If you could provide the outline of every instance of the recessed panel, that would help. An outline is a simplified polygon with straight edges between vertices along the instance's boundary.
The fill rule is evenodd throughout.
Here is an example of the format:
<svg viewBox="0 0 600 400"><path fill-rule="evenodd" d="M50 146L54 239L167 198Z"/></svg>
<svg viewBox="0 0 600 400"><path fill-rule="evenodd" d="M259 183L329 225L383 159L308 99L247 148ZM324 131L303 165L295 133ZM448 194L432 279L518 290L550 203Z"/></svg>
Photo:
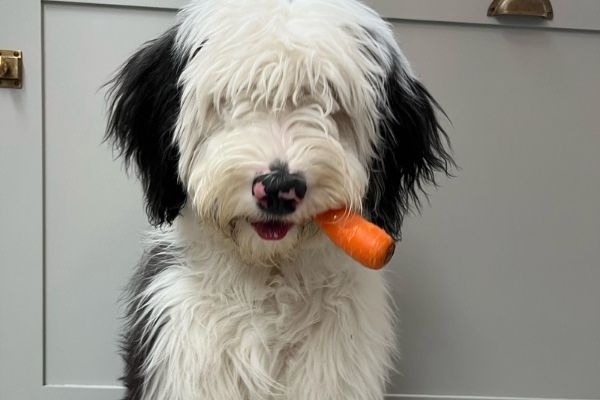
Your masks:
<svg viewBox="0 0 600 400"><path fill-rule="evenodd" d="M141 252L141 239L147 227L141 190L133 172L127 177L120 160L116 161L110 145L103 142L105 123L105 90L102 86L137 47L158 35L174 22L174 13L143 9L65 5L46 5L44 9L45 67L45 150L46 236L46 381L52 384L116 384L123 368L118 353L118 335L121 324L118 300Z"/></svg>
<svg viewBox="0 0 600 400"><path fill-rule="evenodd" d="M600 63L600 33L591 33L441 24L396 23L397 35L414 69L446 111L453 124L446 124L459 168L454 179L439 179L440 189L430 189L430 204L425 202L422 214L407 218L404 228L404 240L397 246L393 282L401 317L400 341L403 355L391 389L393 393L571 398L600 398L600 214L597 209L600 202L600 130L598 126L600 81L597 77Z"/></svg>

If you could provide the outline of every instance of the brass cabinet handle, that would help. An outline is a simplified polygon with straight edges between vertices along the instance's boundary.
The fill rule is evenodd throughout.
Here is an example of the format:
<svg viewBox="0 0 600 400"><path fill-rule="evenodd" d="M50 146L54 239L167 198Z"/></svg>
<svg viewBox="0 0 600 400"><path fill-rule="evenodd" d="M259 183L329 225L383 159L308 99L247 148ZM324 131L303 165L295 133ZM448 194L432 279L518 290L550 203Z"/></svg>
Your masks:
<svg viewBox="0 0 600 400"><path fill-rule="evenodd" d="M494 16L508 15L515 16L535 16L544 18L549 20L553 18L553 9L550 0L493 0L488 9L487 16Z"/></svg>
<svg viewBox="0 0 600 400"><path fill-rule="evenodd" d="M0 88L22 88L22 52L18 50L0 50Z"/></svg>

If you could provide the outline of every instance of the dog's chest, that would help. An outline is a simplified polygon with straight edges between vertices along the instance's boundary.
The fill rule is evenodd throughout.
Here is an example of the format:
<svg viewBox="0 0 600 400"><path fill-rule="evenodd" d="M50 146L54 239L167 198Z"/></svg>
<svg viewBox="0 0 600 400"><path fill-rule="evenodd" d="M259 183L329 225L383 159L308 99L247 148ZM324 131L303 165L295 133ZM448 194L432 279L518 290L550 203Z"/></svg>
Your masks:
<svg viewBox="0 0 600 400"><path fill-rule="evenodd" d="M382 372L388 361L386 349L391 342L391 320L385 312L385 287L380 276L318 259L278 273L262 268L257 270L236 268L225 263L206 265L168 267L155 276L144 291L145 302L138 312L153 340L144 369L147 399L236 399L295 400L311 398L340 399L339 393L371 391L380 394ZM357 360L367 368L353 368ZM356 398L379 398L365 395ZM365 312L378 309L382 312Z"/></svg>
<svg viewBox="0 0 600 400"><path fill-rule="evenodd" d="M250 392L276 393L278 386L284 387L290 367L300 355L313 332L332 310L332 299L338 297L341 287L325 282L308 284L304 279L296 275L287 277L279 273L255 274L244 279L231 279L229 287L219 287L218 282L202 274L191 274L180 271L166 271L160 279L165 281L161 291L155 293L157 300L155 312L163 311L168 314L155 349L168 363L197 376L200 380L211 379L224 381L225 377L243 381ZM168 309L163 308L165 304L171 304Z"/></svg>
<svg viewBox="0 0 600 400"><path fill-rule="evenodd" d="M268 363L281 369L294 355L295 351L306 339L322 319L323 307L323 289L308 289L302 279L288 279L277 272L272 274L262 282L258 283L253 289L232 290L232 296L227 296L213 303L211 308L220 315L229 316L222 320L224 324L235 330L239 342L230 341L231 351L239 351L241 343L253 343L259 350ZM221 331L221 327L215 326L216 330ZM210 319L209 310L205 315Z"/></svg>

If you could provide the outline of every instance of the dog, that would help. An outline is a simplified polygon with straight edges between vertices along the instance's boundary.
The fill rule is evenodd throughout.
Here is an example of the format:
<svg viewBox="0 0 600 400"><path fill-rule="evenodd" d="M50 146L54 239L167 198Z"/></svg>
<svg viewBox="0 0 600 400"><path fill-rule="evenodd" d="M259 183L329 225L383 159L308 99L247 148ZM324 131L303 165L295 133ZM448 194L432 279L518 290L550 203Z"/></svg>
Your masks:
<svg viewBox="0 0 600 400"><path fill-rule="evenodd" d="M126 400L382 400L395 351L394 316L384 274L361 267L331 243L312 221L317 213L342 207L358 212L399 240L402 220L409 207L418 206L422 185L435 183L436 172L447 173L452 161L448 139L437 118L439 106L413 72L393 36L390 25L370 8L356 0L195 0L180 11L175 26L156 39L145 44L126 61L110 83L107 136L128 166L133 164L143 186L147 213L156 230L149 234L147 249L127 289L126 325L122 346Z"/></svg>

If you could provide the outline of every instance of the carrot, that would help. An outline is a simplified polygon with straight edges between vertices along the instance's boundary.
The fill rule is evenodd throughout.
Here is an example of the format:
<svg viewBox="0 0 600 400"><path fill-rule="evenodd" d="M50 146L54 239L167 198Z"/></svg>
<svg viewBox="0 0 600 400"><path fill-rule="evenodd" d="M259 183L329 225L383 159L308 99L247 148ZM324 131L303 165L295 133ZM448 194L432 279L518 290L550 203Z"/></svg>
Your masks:
<svg viewBox="0 0 600 400"><path fill-rule="evenodd" d="M373 269L381 269L391 258L395 249L395 244L393 238L387 234L384 230L368 221L361 216L345 209L331 210L317 215L313 218L317 224L333 243L339 247L351 257L366 267Z"/></svg>

